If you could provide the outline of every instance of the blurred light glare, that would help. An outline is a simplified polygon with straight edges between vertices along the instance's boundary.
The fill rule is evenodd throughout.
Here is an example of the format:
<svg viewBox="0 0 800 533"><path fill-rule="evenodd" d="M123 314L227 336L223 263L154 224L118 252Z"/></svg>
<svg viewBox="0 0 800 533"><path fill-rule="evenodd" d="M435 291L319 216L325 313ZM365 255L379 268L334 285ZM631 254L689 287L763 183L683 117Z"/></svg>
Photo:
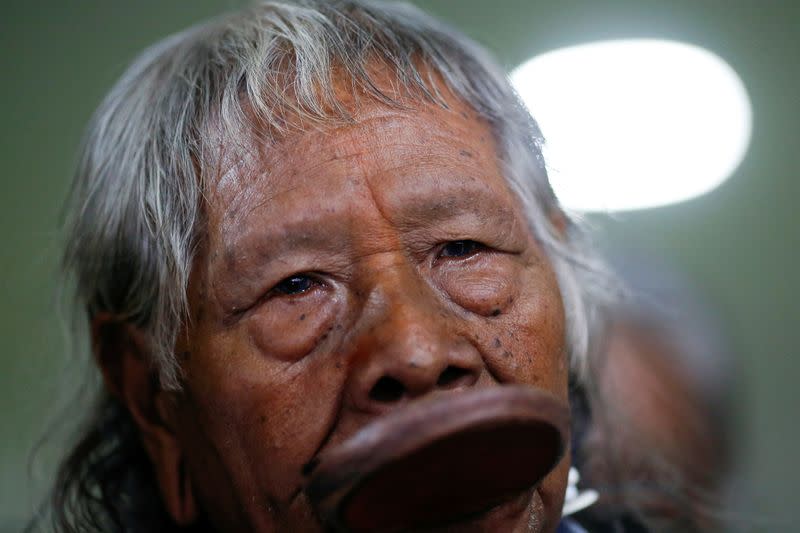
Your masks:
<svg viewBox="0 0 800 533"><path fill-rule="evenodd" d="M554 190L565 207L582 211L627 210L654 207L678 202L701 195L715 188L731 175L743 159L750 140L752 121L751 105L742 80L725 61L705 49L678 42L643 39L598 42L560 49L534 57L514 70L511 75L512 83L539 124L546 139L544 153Z"/></svg>

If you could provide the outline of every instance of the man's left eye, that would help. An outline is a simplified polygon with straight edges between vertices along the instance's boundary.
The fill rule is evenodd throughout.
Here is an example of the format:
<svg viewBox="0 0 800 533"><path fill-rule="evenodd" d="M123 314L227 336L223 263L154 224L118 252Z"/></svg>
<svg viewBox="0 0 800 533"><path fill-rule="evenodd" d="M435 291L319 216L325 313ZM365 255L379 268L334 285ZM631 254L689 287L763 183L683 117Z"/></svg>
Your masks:
<svg viewBox="0 0 800 533"><path fill-rule="evenodd" d="M438 257L447 258L461 258L470 256L480 250L485 248L485 246L473 240L458 240L449 242L443 246Z"/></svg>

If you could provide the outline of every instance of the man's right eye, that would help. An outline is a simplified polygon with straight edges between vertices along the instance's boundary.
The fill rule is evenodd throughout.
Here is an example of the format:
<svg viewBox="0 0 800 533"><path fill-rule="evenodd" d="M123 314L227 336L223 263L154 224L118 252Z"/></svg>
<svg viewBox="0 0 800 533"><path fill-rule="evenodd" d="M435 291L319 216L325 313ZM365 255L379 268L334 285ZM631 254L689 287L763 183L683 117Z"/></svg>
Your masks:
<svg viewBox="0 0 800 533"><path fill-rule="evenodd" d="M312 288L316 282L312 277L305 275L293 275L281 281L273 288L272 292L277 295L283 295L288 296L301 294L306 292Z"/></svg>

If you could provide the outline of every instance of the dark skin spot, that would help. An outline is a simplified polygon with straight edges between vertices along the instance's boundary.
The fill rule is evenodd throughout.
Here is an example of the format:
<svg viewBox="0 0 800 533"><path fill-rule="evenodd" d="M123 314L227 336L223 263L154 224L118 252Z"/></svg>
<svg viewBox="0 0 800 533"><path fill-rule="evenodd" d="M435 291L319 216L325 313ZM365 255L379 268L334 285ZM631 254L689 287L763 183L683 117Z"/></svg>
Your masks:
<svg viewBox="0 0 800 533"><path fill-rule="evenodd" d="M498 348L502 345L502 344L499 338L495 338L494 341L494 346Z"/></svg>
<svg viewBox="0 0 800 533"><path fill-rule="evenodd" d="M323 334L321 336L319 340L319 342L321 342L327 339L330 333L334 328L334 327L332 324L331 326L327 328Z"/></svg>
<svg viewBox="0 0 800 533"><path fill-rule="evenodd" d="M307 476L311 474L318 465L319 463L319 459L315 457L308 462L303 465L301 469L302 476Z"/></svg>
<svg viewBox="0 0 800 533"><path fill-rule="evenodd" d="M305 314L301 314L299 318L300 322L301 321L305 320L306 316Z"/></svg>
<svg viewBox="0 0 800 533"><path fill-rule="evenodd" d="M501 314L501 310L499 309L495 309L491 312L491 316L494 317L498 316Z"/></svg>
<svg viewBox="0 0 800 533"><path fill-rule="evenodd" d="M513 357L513 353L509 351L504 351L503 353L503 357L508 358Z"/></svg>
<svg viewBox="0 0 800 533"><path fill-rule="evenodd" d="M472 152L471 152L467 150L460 150L459 154L462 156L471 158L473 156Z"/></svg>
<svg viewBox="0 0 800 533"><path fill-rule="evenodd" d="M191 357L191 352L189 351L184 351L181 353L181 357L183 361L189 361Z"/></svg>
<svg viewBox="0 0 800 533"><path fill-rule="evenodd" d="M263 424L264 423L266 422L267 418L266 416L262 414L259 418L259 422Z"/></svg>

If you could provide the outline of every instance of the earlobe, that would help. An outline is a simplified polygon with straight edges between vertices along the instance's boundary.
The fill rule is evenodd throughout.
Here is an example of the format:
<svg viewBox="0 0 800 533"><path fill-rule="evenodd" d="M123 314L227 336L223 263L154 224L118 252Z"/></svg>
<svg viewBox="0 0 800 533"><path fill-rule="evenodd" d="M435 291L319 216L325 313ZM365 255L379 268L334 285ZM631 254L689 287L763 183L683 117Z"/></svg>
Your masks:
<svg viewBox="0 0 800 533"><path fill-rule="evenodd" d="M125 405L137 427L146 452L152 463L165 508L178 525L188 525L194 522L197 514L190 476L185 466L185 454L178 435L175 394L160 387L157 371L150 362L147 347L143 333L133 325L121 322L107 315L98 315L93 321L92 326L94 353L103 374L106 385L110 392Z"/></svg>

